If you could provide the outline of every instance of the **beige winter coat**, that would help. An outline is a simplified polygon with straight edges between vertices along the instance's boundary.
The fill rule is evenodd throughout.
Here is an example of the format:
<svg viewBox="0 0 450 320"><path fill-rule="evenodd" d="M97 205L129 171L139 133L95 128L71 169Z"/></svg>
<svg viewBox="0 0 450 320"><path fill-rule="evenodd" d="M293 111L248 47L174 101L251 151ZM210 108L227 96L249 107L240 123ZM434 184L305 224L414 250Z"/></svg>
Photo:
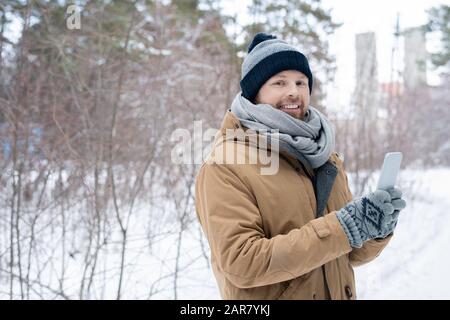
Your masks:
<svg viewBox="0 0 450 320"><path fill-rule="evenodd" d="M316 199L312 179L314 172L308 171L295 159L285 154L280 155L278 172L274 175L261 175L261 163L253 164L221 164L213 163L216 152L219 147L226 151L236 147L236 141L225 141L225 129L243 128L238 119L228 110L207 163L203 163L196 180L195 202L198 218L210 245L212 267L223 299L356 299L353 267L367 263L377 257L389 242L391 236L385 239L367 241L361 249L352 249L346 236L336 216L335 212L345 206L352 198L342 160L334 152L328 161L338 170L322 217L316 218ZM245 158L256 148L247 145Z"/></svg>

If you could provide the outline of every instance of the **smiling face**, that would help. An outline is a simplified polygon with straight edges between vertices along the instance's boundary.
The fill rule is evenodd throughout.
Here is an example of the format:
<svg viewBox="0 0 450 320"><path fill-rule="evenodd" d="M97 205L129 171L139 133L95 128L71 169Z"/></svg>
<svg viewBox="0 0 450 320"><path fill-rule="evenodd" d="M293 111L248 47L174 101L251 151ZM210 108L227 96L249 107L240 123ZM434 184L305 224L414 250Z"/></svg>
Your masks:
<svg viewBox="0 0 450 320"><path fill-rule="evenodd" d="M308 82L308 78L301 72L294 70L285 70L273 76L263 84L254 100L255 104L261 103L268 104L275 108L287 113L297 119L303 120L308 108L310 97Z"/></svg>

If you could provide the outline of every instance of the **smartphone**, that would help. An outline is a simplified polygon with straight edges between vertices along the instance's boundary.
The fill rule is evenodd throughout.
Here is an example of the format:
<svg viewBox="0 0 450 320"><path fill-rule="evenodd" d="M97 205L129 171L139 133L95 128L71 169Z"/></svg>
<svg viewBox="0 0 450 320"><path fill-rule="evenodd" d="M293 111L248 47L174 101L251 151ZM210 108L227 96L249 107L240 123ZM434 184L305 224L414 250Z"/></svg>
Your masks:
<svg viewBox="0 0 450 320"><path fill-rule="evenodd" d="M402 158L402 152L390 152L386 153L382 167L378 182L377 189L386 190L395 186L397 176L400 169Z"/></svg>

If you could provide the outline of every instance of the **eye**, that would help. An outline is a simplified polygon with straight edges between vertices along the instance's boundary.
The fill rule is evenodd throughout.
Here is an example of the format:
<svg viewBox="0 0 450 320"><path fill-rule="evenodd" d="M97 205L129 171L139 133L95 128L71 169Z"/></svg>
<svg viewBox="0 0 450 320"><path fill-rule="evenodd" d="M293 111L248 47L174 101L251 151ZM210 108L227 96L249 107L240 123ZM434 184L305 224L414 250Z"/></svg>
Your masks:
<svg viewBox="0 0 450 320"><path fill-rule="evenodd" d="M306 85L306 82L304 81L299 81L298 80L297 85L303 86Z"/></svg>
<svg viewBox="0 0 450 320"><path fill-rule="evenodd" d="M284 81L278 81L272 84L276 85L283 85L284 83Z"/></svg>

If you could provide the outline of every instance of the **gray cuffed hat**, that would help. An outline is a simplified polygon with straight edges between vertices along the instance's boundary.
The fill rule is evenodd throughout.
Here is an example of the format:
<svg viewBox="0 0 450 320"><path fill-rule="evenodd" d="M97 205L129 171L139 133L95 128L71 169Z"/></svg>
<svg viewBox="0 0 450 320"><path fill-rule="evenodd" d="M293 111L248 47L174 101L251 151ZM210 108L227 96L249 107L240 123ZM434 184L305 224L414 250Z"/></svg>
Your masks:
<svg viewBox="0 0 450 320"><path fill-rule="evenodd" d="M263 33L258 33L253 39L248 49L248 54L244 60L242 65L240 86L242 91L242 95L249 100L253 101L261 86L270 78L274 75L284 70L296 70L302 72L308 79L309 89L311 95L313 83L313 78L307 58L295 47L282 40L276 38L275 36Z"/></svg>

